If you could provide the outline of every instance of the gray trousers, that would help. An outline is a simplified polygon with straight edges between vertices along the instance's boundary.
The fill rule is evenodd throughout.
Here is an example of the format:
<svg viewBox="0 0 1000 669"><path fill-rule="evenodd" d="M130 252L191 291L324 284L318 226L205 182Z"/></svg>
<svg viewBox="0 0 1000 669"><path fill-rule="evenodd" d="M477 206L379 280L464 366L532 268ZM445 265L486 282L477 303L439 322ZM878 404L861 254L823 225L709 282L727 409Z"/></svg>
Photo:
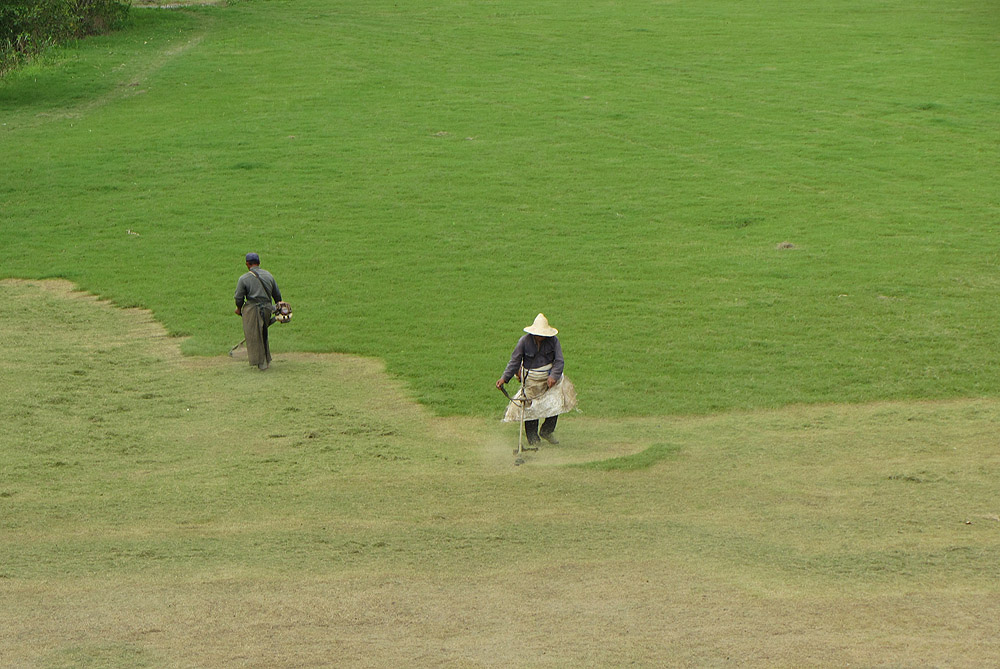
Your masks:
<svg viewBox="0 0 1000 669"><path fill-rule="evenodd" d="M270 305L259 305L248 301L243 306L241 311L249 364L256 367L265 366L270 363L272 359L269 348L268 333L271 317Z"/></svg>

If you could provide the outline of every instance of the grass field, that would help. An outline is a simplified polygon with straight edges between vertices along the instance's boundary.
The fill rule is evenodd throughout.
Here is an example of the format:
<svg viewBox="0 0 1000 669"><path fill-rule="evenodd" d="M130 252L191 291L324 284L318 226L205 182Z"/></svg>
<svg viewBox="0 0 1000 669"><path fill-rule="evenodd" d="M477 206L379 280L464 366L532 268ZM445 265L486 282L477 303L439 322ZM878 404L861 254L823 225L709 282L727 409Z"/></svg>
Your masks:
<svg viewBox="0 0 1000 669"><path fill-rule="evenodd" d="M124 306L147 306L193 354L216 355L239 340L227 302L246 251L258 250L297 310L297 322L276 344L283 350L354 353L379 358L438 414L488 415L495 406L495 380L521 327L543 310L560 331L587 412L604 416L678 414L802 403L997 394L1000 381L988 371L999 335L996 232L1000 91L996 10L970 0L930 3L837 1L819 7L787 1L690 3L541 1L410 3L299 0L168 11L136 8L133 30L66 49L0 84L0 206L6 255L1 273L11 277L63 277ZM442 379L442 351L460 351L463 374Z"/></svg>
<svg viewBox="0 0 1000 669"><path fill-rule="evenodd" d="M547 448L512 467L513 432L478 418L432 418L372 361L336 355L288 354L248 385L246 366L225 358L186 358L145 311L119 311L58 282L3 282L0 297L22 309L22 319L1 321L5 377L18 379L19 393L0 407L8 432L1 452L0 647L6 667L358 666L992 666L1000 657L996 568L1000 555L1000 517L994 488L1000 461L993 437L1000 410L997 400L822 406L695 418L571 419L562 426L564 445ZM272 397L273 410L247 414L248 392Z"/></svg>
<svg viewBox="0 0 1000 669"><path fill-rule="evenodd" d="M61 48L0 81L0 296L9 313L0 323L3 435L0 439L0 667L424 666L428 667L801 666L1000 666L1000 515L996 495L1000 378L993 372L1000 308L997 249L1000 85L997 9L971 0L802 3L794 0L667 2L254 0L174 10L135 7L130 30ZM503 398L492 388L521 330L542 310L558 329L584 413L560 420L561 441L514 465L515 427L498 423ZM247 250L258 250L296 310L293 323L274 332L275 364L263 375L223 355L242 335L230 299Z"/></svg>

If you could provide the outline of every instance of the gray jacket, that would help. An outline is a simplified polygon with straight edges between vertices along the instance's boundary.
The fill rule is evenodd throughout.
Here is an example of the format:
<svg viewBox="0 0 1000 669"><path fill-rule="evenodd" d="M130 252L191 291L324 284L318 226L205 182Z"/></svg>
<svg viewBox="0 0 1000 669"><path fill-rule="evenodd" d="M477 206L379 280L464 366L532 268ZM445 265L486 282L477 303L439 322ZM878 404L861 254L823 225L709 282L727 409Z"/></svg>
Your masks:
<svg viewBox="0 0 1000 669"><path fill-rule="evenodd" d="M274 278L269 272L258 267L254 268L241 276L238 281L234 297L237 307L241 309L245 302L269 307L272 301L277 302L281 301L281 293Z"/></svg>

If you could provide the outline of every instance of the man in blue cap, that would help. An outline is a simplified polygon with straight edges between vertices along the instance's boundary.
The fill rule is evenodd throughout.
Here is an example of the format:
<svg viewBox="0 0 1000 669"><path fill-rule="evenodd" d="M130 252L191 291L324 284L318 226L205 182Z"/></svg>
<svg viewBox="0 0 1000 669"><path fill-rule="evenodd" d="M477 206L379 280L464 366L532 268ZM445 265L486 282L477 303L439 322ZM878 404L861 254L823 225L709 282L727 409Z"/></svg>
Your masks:
<svg viewBox="0 0 1000 669"><path fill-rule="evenodd" d="M275 304L281 301L281 294L274 278L269 272L260 268L260 259L257 253L251 252L246 255L245 260L248 271L239 278L234 296L236 305L235 313L242 317L249 364L263 370L267 369L272 358L270 353L268 339L268 328L274 321Z"/></svg>

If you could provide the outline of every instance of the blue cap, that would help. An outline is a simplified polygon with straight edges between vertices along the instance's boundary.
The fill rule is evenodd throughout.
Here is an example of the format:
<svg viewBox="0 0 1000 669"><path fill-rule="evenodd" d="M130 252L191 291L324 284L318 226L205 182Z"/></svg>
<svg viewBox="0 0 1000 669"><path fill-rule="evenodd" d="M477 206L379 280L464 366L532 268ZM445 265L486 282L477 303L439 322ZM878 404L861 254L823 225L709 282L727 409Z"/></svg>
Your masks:
<svg viewBox="0 0 1000 669"><path fill-rule="evenodd" d="M258 254L254 252L250 252L245 256L246 263L255 264L260 264L260 259Z"/></svg>

